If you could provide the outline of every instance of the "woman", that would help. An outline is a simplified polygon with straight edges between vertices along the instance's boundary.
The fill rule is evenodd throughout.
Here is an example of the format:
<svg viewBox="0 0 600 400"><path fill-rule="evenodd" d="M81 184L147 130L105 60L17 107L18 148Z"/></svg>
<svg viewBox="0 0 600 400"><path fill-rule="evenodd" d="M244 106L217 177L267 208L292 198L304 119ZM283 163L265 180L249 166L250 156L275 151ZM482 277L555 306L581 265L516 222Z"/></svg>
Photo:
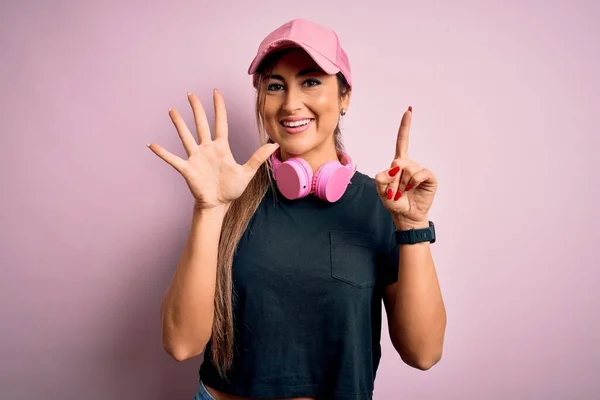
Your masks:
<svg viewBox="0 0 600 400"><path fill-rule="evenodd" d="M406 364L426 371L441 358L446 316L429 246L436 236L427 216L438 184L432 173L407 157L408 139L412 111L410 107L402 117L395 156L390 166L373 179L357 171L350 156L344 152L338 122L350 105L352 82L348 59L334 31L299 18L279 27L264 39L249 69L257 91L256 113L262 145L244 165L237 164L230 151L225 106L220 92L214 91L215 131L212 138L204 111L197 97L189 93L189 100L194 114L198 144L176 110L169 112L189 158L185 161L153 143L149 148L183 175L195 199L191 229L185 249L163 301L161 313L165 349L177 360L185 360L204 353L197 399L371 399L380 355L382 301L388 314L390 340Z"/></svg>

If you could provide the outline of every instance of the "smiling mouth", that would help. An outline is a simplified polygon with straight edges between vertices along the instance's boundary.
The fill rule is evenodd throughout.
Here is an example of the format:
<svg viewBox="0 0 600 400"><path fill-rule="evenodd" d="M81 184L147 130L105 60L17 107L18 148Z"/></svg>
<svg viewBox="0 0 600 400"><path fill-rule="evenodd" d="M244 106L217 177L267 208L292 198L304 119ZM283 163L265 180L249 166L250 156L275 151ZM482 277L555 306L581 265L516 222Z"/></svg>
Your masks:
<svg viewBox="0 0 600 400"><path fill-rule="evenodd" d="M308 124L315 119L312 118L308 118L306 119L295 121L281 121L280 123L282 126L292 128L304 126Z"/></svg>

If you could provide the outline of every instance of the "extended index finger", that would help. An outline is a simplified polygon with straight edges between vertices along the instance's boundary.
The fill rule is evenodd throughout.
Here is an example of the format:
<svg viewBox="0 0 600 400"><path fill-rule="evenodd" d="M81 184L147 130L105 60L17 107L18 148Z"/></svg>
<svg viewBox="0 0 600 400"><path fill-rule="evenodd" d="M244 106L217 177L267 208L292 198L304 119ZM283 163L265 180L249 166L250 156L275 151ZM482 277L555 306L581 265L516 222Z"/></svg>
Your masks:
<svg viewBox="0 0 600 400"><path fill-rule="evenodd" d="M409 135L412 116L412 107L409 107L407 111L403 115L400 126L398 132L397 140L396 145L396 151L395 158L408 158Z"/></svg>

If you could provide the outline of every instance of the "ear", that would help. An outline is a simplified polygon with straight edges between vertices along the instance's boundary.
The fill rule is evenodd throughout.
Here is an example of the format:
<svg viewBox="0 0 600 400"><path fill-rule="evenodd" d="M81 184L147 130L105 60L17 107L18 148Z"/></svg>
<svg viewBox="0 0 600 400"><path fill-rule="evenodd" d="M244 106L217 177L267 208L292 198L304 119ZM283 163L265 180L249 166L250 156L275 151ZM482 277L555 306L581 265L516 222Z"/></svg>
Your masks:
<svg viewBox="0 0 600 400"><path fill-rule="evenodd" d="M347 93L343 96L342 96L340 104L340 109L344 108L342 109L348 110L350 105L351 93L352 95L350 88Z"/></svg>

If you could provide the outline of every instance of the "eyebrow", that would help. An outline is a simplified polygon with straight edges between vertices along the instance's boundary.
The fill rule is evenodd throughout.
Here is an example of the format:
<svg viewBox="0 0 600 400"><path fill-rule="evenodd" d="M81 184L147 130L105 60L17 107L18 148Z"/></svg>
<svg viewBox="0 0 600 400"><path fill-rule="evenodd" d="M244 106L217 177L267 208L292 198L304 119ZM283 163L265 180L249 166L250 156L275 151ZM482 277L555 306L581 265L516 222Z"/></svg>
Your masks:
<svg viewBox="0 0 600 400"><path fill-rule="evenodd" d="M320 74L323 72L317 68L313 67L303 69L296 75L299 77L314 73ZM273 74L269 76L271 79L275 79L283 81L285 81L285 80L281 75Z"/></svg>

